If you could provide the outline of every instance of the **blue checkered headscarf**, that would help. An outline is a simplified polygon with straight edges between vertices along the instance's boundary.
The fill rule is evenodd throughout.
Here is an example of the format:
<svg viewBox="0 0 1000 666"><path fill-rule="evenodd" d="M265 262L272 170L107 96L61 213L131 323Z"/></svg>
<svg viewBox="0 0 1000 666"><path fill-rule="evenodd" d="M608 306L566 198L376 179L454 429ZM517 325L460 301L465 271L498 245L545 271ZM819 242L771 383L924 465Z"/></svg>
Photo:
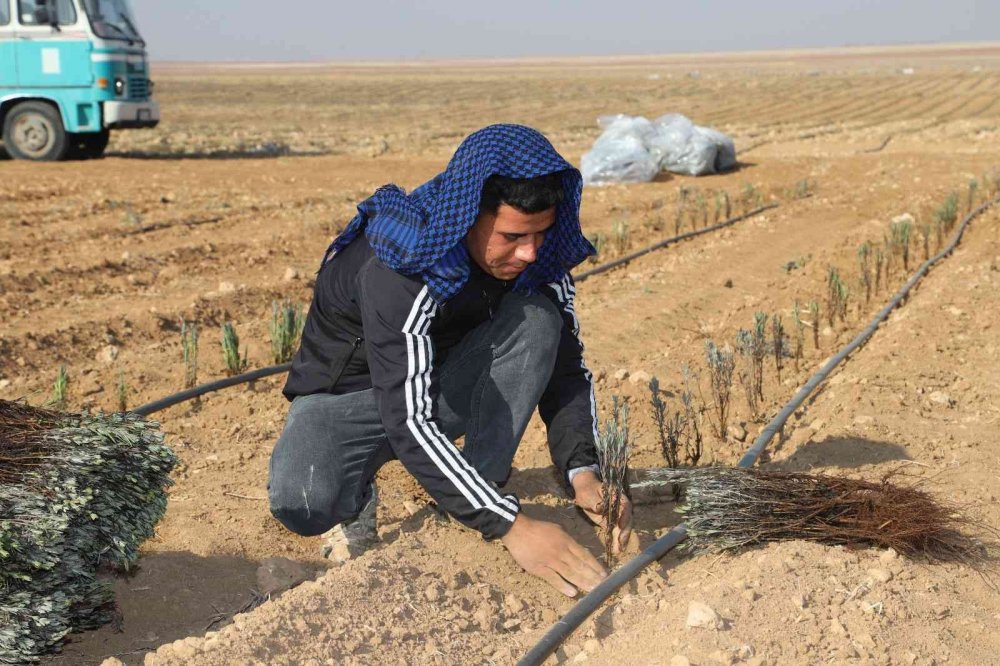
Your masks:
<svg viewBox="0 0 1000 666"><path fill-rule="evenodd" d="M515 289L531 292L543 284L560 280L566 272L596 251L582 234L579 218L582 184L580 172L562 158L543 135L529 127L499 123L479 130L465 139L454 154L445 171L408 194L395 185L385 185L358 206L358 213L327 250L324 261L328 261L363 231L376 254L391 269L403 275L420 275L436 301L442 303L457 293L468 280L471 260L462 241L478 217L483 184L492 174L513 178L532 178L563 171L564 198L556 209L556 220L538 251L536 261L523 271L515 283Z"/></svg>

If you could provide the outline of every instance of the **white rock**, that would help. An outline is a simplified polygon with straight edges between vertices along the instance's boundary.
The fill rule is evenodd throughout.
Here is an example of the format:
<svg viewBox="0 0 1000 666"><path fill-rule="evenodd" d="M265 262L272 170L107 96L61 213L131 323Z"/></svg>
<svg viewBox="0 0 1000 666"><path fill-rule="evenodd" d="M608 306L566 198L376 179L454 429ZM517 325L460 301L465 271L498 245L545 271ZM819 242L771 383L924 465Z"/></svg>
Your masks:
<svg viewBox="0 0 1000 666"><path fill-rule="evenodd" d="M299 278L299 274L298 270L292 267L287 267L284 272L283 279L285 281L293 281Z"/></svg>
<svg viewBox="0 0 1000 666"><path fill-rule="evenodd" d="M237 290L235 284L231 282L224 281L219 283L218 289L218 293L223 294L233 293Z"/></svg>
<svg viewBox="0 0 1000 666"><path fill-rule="evenodd" d="M869 569L867 573L870 577L876 581L883 583L889 582L892 579L893 575L890 570L881 568L875 568L873 569Z"/></svg>
<svg viewBox="0 0 1000 666"><path fill-rule="evenodd" d="M686 656L682 655L674 655L669 662L669 666L690 666L690 661Z"/></svg>
<svg viewBox="0 0 1000 666"><path fill-rule="evenodd" d="M928 400L936 404L947 406L951 406L953 402L951 398L948 394L941 391L933 391L928 396Z"/></svg>
<svg viewBox="0 0 1000 666"><path fill-rule="evenodd" d="M629 373L627 369L621 368L614 373L613 378L618 381L621 381L629 377Z"/></svg>
<svg viewBox="0 0 1000 666"><path fill-rule="evenodd" d="M722 628L722 620L716 611L704 603L693 601L689 603L689 607L686 623L688 627L697 628L703 628L716 630Z"/></svg>
<svg viewBox="0 0 1000 666"><path fill-rule="evenodd" d="M106 364L110 364L115 361L119 354L119 348L110 344L103 347L98 353L96 357L96 361Z"/></svg>
<svg viewBox="0 0 1000 666"><path fill-rule="evenodd" d="M0 389L3 389L11 385L11 381L7 379L0 379Z"/></svg>
<svg viewBox="0 0 1000 666"><path fill-rule="evenodd" d="M629 375L629 382L634 385L641 384L644 386L647 385L651 378L649 374L641 370L636 372Z"/></svg>

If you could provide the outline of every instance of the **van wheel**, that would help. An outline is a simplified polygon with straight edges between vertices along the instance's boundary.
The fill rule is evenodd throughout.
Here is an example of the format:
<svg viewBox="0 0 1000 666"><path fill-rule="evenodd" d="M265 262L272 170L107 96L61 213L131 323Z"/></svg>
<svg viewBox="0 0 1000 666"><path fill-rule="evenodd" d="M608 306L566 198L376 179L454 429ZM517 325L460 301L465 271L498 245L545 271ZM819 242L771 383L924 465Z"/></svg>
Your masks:
<svg viewBox="0 0 1000 666"><path fill-rule="evenodd" d="M69 142L70 146L67 152L67 156L71 159L79 159L83 160L100 158L103 154L109 142L110 134L109 130L105 129L95 133L87 133L71 134Z"/></svg>
<svg viewBox="0 0 1000 666"><path fill-rule="evenodd" d="M8 152L13 158L40 161L53 161L61 159L66 154L68 147L68 139L58 111L48 104L28 101L20 103L9 112L3 125L3 141Z"/></svg>

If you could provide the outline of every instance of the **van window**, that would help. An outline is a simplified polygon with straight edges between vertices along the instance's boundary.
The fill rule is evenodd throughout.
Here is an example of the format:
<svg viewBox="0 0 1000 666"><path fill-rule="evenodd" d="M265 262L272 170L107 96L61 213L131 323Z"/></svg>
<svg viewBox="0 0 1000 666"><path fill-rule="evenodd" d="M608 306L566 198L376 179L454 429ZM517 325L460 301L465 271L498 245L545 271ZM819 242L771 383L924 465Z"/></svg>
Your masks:
<svg viewBox="0 0 1000 666"><path fill-rule="evenodd" d="M0 25L8 25L10 22L10 13L9 0L0 0Z"/></svg>
<svg viewBox="0 0 1000 666"><path fill-rule="evenodd" d="M74 25L77 21L77 15L73 0L18 0L18 12L19 20L22 25L38 25L35 16L35 9L43 7L51 8L54 4L58 7L59 25L64 26ZM1 3L6 0L0 0Z"/></svg>

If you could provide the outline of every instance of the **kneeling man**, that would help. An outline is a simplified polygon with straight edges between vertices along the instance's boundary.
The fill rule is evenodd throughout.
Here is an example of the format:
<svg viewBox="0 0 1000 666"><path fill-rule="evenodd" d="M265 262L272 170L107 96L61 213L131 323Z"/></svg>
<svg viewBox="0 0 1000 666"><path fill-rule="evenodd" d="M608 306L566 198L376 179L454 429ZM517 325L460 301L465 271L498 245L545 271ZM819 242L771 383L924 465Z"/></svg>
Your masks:
<svg viewBox="0 0 1000 666"><path fill-rule="evenodd" d="M298 352L283 393L293 402L270 462L269 495L272 514L292 531L308 536L331 532L325 551L342 559L375 542L376 472L387 461L398 458L445 512L489 539L500 538L518 564L570 596L593 587L607 574L597 560L558 525L523 515L516 497L503 491L518 446L536 406L546 425L551 456L576 503L598 523L601 492L595 447L596 414L591 376L583 362L570 270L595 251L580 229L581 176L538 131L518 125L493 125L473 133L461 144L444 172L408 194L389 184L358 206L359 213L325 253ZM630 533L631 506L624 506L616 525L619 548ZM452 443L463 434L466 440L461 451Z"/></svg>

